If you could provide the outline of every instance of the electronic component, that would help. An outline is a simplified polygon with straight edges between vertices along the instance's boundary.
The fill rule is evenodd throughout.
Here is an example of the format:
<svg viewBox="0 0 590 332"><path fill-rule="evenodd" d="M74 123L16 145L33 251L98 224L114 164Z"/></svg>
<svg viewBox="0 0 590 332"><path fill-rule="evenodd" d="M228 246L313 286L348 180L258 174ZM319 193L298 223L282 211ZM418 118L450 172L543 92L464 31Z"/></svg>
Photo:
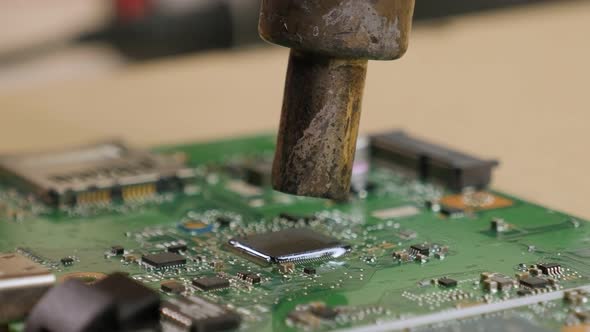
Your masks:
<svg viewBox="0 0 590 332"><path fill-rule="evenodd" d="M214 260L209 262L209 265L212 267L217 271L222 270L225 265L223 261L221 260Z"/></svg>
<svg viewBox="0 0 590 332"><path fill-rule="evenodd" d="M0 157L0 174L12 181L17 181L22 188L41 197L45 202L54 206L105 203L120 199L125 201L145 198L158 192L176 190L180 187L185 179L192 177L192 171L184 167L183 163L175 158L153 154L147 151L131 148L120 142L113 141L56 151Z"/></svg>
<svg viewBox="0 0 590 332"><path fill-rule="evenodd" d="M463 209L461 209L454 207L445 205L441 205L440 209L440 213L446 217L455 218L464 216L465 212Z"/></svg>
<svg viewBox="0 0 590 332"><path fill-rule="evenodd" d="M494 293L498 291L498 283L492 280L488 279L487 279L483 281L483 285L484 289L490 292Z"/></svg>
<svg viewBox="0 0 590 332"><path fill-rule="evenodd" d="M215 216L215 221L219 226L220 227L229 227L233 219L227 216L217 216L216 218Z"/></svg>
<svg viewBox="0 0 590 332"><path fill-rule="evenodd" d="M174 244L167 247L167 251L173 253L177 253L183 251L187 251L187 245L185 244L180 243L178 244Z"/></svg>
<svg viewBox="0 0 590 332"><path fill-rule="evenodd" d="M416 244L409 247L413 255L419 254L421 255L428 256L430 252L430 247L426 245L422 244Z"/></svg>
<svg viewBox="0 0 590 332"><path fill-rule="evenodd" d="M434 255L437 259L442 260L445 258L449 251L449 250L448 246L436 246L434 248L433 247Z"/></svg>
<svg viewBox="0 0 590 332"><path fill-rule="evenodd" d="M119 245L113 245L111 248L111 252L114 256L115 255L119 256L124 254L124 247L123 247Z"/></svg>
<svg viewBox="0 0 590 332"><path fill-rule="evenodd" d="M279 272L283 274L289 274L294 272L295 268L295 267L294 263L288 262L283 262L285 263L281 263L277 266L279 267Z"/></svg>
<svg viewBox="0 0 590 332"><path fill-rule="evenodd" d="M404 250L400 251L397 251L393 252L392 257L400 262L408 262L412 260L412 258L408 252Z"/></svg>
<svg viewBox="0 0 590 332"><path fill-rule="evenodd" d="M229 245L236 250L243 253L255 260L270 263L278 263L296 261L301 261L321 259L336 258L345 254L350 250L350 246L342 243L337 240L315 232L309 229L299 228L291 228L275 232L253 235L241 238L234 238L229 241Z"/></svg>
<svg viewBox="0 0 590 332"><path fill-rule="evenodd" d="M59 277L60 282L64 282L64 281L73 279L84 283L88 285L91 285L107 277L106 273L96 272L72 272Z"/></svg>
<svg viewBox="0 0 590 332"><path fill-rule="evenodd" d="M45 268L19 253L0 253L0 324L4 322L15 320L24 317L55 281L55 276Z"/></svg>
<svg viewBox="0 0 590 332"><path fill-rule="evenodd" d="M535 276L541 275L541 270L537 268L537 267L533 265L534 266L531 266L528 270L529 274Z"/></svg>
<svg viewBox="0 0 590 332"><path fill-rule="evenodd" d="M485 191L466 190L462 192L463 193L443 196L437 203L443 206L450 207L467 211L481 211L504 208L512 206L514 202L507 198Z"/></svg>
<svg viewBox="0 0 590 332"><path fill-rule="evenodd" d="M516 280L503 274L498 273L485 272L481 274L481 280L483 283L485 289L491 292L495 292L498 290L505 292L510 290L517 285Z"/></svg>
<svg viewBox="0 0 590 332"><path fill-rule="evenodd" d="M174 298L164 302L160 310L163 321L184 331L205 332L216 332L236 329L240 326L241 318L237 313L210 302L198 296L190 296L188 297L182 297Z"/></svg>
<svg viewBox="0 0 590 332"><path fill-rule="evenodd" d="M508 291L513 288L516 284L515 280L509 277L499 274L497 274L493 276L489 279L497 283L498 289L503 292Z"/></svg>
<svg viewBox="0 0 590 332"><path fill-rule="evenodd" d="M74 259L70 257L65 257L60 260L63 265L66 266L72 265L74 263Z"/></svg>
<svg viewBox="0 0 590 332"><path fill-rule="evenodd" d="M437 281L438 285L442 286L443 287L448 288L457 286L458 283L457 280L451 278L445 277L441 278L440 277Z"/></svg>
<svg viewBox="0 0 590 332"><path fill-rule="evenodd" d="M403 206L373 211L371 214L373 217L384 220L387 219L395 219L411 217L416 215L420 213L420 210L414 206L410 205Z"/></svg>
<svg viewBox="0 0 590 332"><path fill-rule="evenodd" d="M192 279L192 285L204 291L218 290L219 289L227 288L231 285L228 279L217 277L201 277L203 278Z"/></svg>
<svg viewBox="0 0 590 332"><path fill-rule="evenodd" d="M398 234L399 237L404 240L408 240L415 239L417 236L417 232L416 232L412 230L401 230Z"/></svg>
<svg viewBox="0 0 590 332"><path fill-rule="evenodd" d="M261 282L261 277L258 275L253 273L239 272L237 274L239 278L248 282L252 284L256 284Z"/></svg>
<svg viewBox="0 0 590 332"><path fill-rule="evenodd" d="M110 295L97 288L89 286L77 280L67 280L51 289L36 305L28 317L26 323L26 332L91 332L118 331L117 316L115 301Z"/></svg>
<svg viewBox="0 0 590 332"><path fill-rule="evenodd" d="M179 223L178 226L179 229L192 235L198 235L210 232L213 230L213 225L199 220L192 220L188 219L190 220L185 220Z"/></svg>
<svg viewBox="0 0 590 332"><path fill-rule="evenodd" d="M493 218L490 223L490 229L494 232L498 233L502 233L506 232L511 229L510 228L510 224L507 223L504 219L498 218Z"/></svg>
<svg viewBox="0 0 590 332"><path fill-rule="evenodd" d="M261 278L259 275L255 274L251 273L253 274L247 274L244 279L250 283L253 284L257 284L261 282Z"/></svg>
<svg viewBox="0 0 590 332"><path fill-rule="evenodd" d="M546 275L556 275L561 274L562 268L560 264L556 263L543 263L541 264L537 264L538 270L539 268L541 272Z"/></svg>
<svg viewBox="0 0 590 332"><path fill-rule="evenodd" d="M531 277L526 277L519 280L520 284L527 287L532 288L543 288L550 284L547 280L538 277L530 276Z"/></svg>
<svg viewBox="0 0 590 332"><path fill-rule="evenodd" d="M411 137L400 130L388 133L379 134L371 137L371 149L373 154L377 159L410 171L422 180L434 180L444 184L453 190L461 190L468 187L484 188L490 183L492 168L498 165L497 161L480 159L463 153L433 144Z"/></svg>
<svg viewBox="0 0 590 332"><path fill-rule="evenodd" d="M428 256L422 255L424 254L416 253L414 259L415 262L422 263L426 263L428 260Z"/></svg>
<svg viewBox="0 0 590 332"><path fill-rule="evenodd" d="M304 267L303 272L306 274L311 275L315 275L316 273L316 269L312 267Z"/></svg>
<svg viewBox="0 0 590 332"><path fill-rule="evenodd" d="M169 280L161 283L161 288L164 292L178 294L184 292L185 288L184 284L174 280Z"/></svg>
<svg viewBox="0 0 590 332"><path fill-rule="evenodd" d="M153 268L162 268L180 266L186 264L186 258L176 253L166 252L161 253L145 255L142 256L141 262Z"/></svg>
<svg viewBox="0 0 590 332"><path fill-rule="evenodd" d="M140 258L139 255L135 254L124 254L123 259L126 263L134 263L138 262Z"/></svg>
<svg viewBox="0 0 590 332"><path fill-rule="evenodd" d="M158 318L160 302L160 297L156 292L121 273L114 273L96 283L95 288L100 289L104 294L108 294L114 301L119 329L124 331L135 330L157 326L159 322Z"/></svg>

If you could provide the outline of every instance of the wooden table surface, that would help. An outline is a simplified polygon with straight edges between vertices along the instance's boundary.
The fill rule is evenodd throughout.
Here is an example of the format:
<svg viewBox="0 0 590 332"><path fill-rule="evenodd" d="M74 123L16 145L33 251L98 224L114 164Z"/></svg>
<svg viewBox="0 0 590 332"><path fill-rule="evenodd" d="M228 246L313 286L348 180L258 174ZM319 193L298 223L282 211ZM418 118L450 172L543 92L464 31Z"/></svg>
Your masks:
<svg viewBox="0 0 590 332"><path fill-rule="evenodd" d="M409 51L399 62L370 62L362 120L362 132L400 128L426 138L486 157L495 157L501 161L493 183L494 188L590 219L590 155L588 147L590 138L590 1L567 3L556 1L553 4L470 16L415 27ZM211 53L127 67L111 74L0 92L0 153L40 149L48 147L79 144L105 137L123 137L138 145L165 144L275 131L278 124L287 56L287 50L273 47L260 47L247 50Z"/></svg>

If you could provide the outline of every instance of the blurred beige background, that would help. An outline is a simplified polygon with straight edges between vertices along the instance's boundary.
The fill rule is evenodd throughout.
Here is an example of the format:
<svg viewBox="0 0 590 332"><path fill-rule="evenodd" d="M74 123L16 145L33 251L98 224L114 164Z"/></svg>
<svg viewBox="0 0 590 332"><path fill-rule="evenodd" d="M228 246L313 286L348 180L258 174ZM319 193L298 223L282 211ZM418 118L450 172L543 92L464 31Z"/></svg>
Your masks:
<svg viewBox="0 0 590 332"><path fill-rule="evenodd" d="M492 185L497 189L590 219L590 157L587 152L590 141L590 1L582 1L565 4L555 1L547 5L473 15L415 27L408 54L400 62L370 63L362 121L363 132L401 128L420 136L486 157L497 157L501 162ZM108 136L123 137L138 145L165 144L275 131L278 123L287 55L286 49L268 47L230 52L218 52L108 70L98 70L118 61L114 55L96 56L105 50L68 50L52 56L35 70L12 68L0 73L17 82L22 76L27 84L0 84L0 153L39 149L52 146L73 145ZM74 68L72 73L59 81L26 79L50 71L58 66ZM95 74L80 75L84 70Z"/></svg>

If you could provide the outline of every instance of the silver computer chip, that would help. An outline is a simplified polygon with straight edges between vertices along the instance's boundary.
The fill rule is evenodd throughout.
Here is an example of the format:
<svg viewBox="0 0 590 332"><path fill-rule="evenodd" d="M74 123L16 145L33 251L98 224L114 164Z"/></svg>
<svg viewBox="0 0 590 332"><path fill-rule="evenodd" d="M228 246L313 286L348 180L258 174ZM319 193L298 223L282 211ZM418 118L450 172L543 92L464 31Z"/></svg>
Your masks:
<svg viewBox="0 0 590 332"><path fill-rule="evenodd" d="M257 261L269 263L278 263L336 258L346 254L352 247L335 239L316 232L309 229L295 228L274 232L259 234L238 238L234 238L229 241L229 245L234 249Z"/></svg>

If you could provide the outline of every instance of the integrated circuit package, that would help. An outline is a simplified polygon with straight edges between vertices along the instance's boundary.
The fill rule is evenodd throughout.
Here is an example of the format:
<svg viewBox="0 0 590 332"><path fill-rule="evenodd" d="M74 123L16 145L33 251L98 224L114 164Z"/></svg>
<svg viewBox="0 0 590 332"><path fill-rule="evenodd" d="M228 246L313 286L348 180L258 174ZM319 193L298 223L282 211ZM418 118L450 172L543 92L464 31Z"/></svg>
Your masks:
<svg viewBox="0 0 590 332"><path fill-rule="evenodd" d="M186 264L186 258L176 253L168 252L162 252L164 253L151 254L142 256L142 262L147 265L154 268L162 268L178 266Z"/></svg>
<svg viewBox="0 0 590 332"><path fill-rule="evenodd" d="M344 255L350 250L350 246L334 239L307 229L292 228L270 233L258 234L246 237L234 238L229 241L229 245L236 250L245 254L249 257L259 261L270 263L297 262L323 259L336 258Z"/></svg>

